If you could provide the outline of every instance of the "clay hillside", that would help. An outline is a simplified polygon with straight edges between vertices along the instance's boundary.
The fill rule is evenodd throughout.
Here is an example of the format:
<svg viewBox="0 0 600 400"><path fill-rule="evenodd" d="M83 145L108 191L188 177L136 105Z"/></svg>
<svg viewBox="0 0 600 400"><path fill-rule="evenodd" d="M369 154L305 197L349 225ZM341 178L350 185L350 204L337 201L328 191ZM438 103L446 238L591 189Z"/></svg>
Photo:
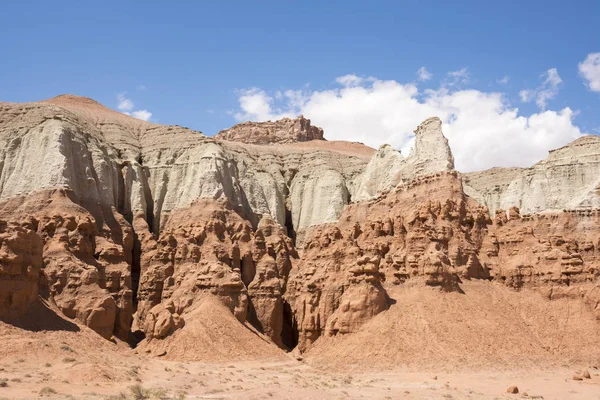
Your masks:
<svg viewBox="0 0 600 400"><path fill-rule="evenodd" d="M139 375L133 364L184 375L184 363L254 363L254 373L260 375L259 365L278 362L335 373L371 373L406 368L419 371L468 371L561 368L578 369L584 381L585 370L600 363L600 138L589 135L550 153L546 159L527 169L500 169L464 174L454 169L454 160L439 119L433 116L415 129L415 148L406 156L386 144L377 150L358 143L326 140L328 134L303 117L270 122L239 124L210 138L187 128L149 123L115 112L88 98L64 95L38 103L0 103L0 358L6 378L25 379L28 385L5 381L16 390L9 397L26 398L57 381L84 386L95 380L112 384L79 390L83 398L159 378ZM290 396L321 398L290 377ZM189 393L198 389L191 380L183 379ZM247 398L242 389L223 397ZM418 389L401 388L393 398ZM591 374L597 391L600 378Z"/></svg>

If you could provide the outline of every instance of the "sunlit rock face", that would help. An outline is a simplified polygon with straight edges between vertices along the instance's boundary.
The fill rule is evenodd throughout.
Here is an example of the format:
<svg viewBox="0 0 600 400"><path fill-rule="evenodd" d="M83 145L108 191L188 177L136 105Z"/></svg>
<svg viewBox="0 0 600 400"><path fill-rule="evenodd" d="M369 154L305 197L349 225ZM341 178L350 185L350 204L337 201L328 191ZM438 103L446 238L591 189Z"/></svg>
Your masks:
<svg viewBox="0 0 600 400"><path fill-rule="evenodd" d="M355 193L352 198L356 201L364 200L375 197L382 192L391 189L403 181L407 182L421 175L427 175L439 172L454 170L454 159L447 140L442 133L442 121L438 118L429 118L420 125L415 131L415 144L408 157L403 157L400 152L387 145L382 145L378 151L373 157L356 183Z"/></svg>
<svg viewBox="0 0 600 400"><path fill-rule="evenodd" d="M152 124L113 111L90 99L65 95L41 103L0 103L0 319L14 322L43 302L55 312L90 328L109 340L114 336L136 343L153 355L168 351L196 360L196 354L187 350L208 326L206 318L213 318L239 336L259 334L269 346L310 351L320 339L355 335L394 306L389 294L405 287L459 295L463 282L471 280L517 290L532 288L550 300L564 298L579 301L599 319L600 236L598 230L600 139L591 135L574 141L531 168L497 169L464 175L454 170L454 159L438 118L427 119L415 131L415 147L407 157L386 144L376 151L359 143L325 141L323 131L302 117L271 122L239 124L211 138L183 127Z"/></svg>
<svg viewBox="0 0 600 400"><path fill-rule="evenodd" d="M548 210L579 209L594 209L600 207L600 199L598 195L600 187L600 136L589 135L578 139L563 147L550 152L548 157L529 168L496 168L480 172L465 174L465 192L488 207L492 213L499 209L507 210L512 207L518 207L522 213L533 213Z"/></svg>

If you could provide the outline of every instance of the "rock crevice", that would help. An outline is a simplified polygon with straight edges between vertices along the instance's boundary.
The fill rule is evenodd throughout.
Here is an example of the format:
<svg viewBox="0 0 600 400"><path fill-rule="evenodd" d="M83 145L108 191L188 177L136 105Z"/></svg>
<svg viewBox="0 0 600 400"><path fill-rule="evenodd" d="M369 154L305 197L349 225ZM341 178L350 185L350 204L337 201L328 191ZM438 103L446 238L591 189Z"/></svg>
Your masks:
<svg viewBox="0 0 600 400"><path fill-rule="evenodd" d="M518 290L533 289L551 300L581 301L600 320L598 178L600 140L587 136L551 153L548 159L528 169L499 169L473 174L458 174L439 118L429 118L416 129L414 150L406 157L386 144L377 151L355 143L324 141L322 130L303 117L272 122L239 124L211 139L184 127L155 125L113 112L91 100L61 95L46 102L20 104L0 103L0 319L12 322L41 299L54 305L57 311L111 340L113 336L136 343L148 353L195 358L186 349L195 347L200 337L213 337L208 317L240 336L257 335L278 347L310 352L321 341L359 334L393 310L392 293L412 288L459 296L468 280Z"/></svg>

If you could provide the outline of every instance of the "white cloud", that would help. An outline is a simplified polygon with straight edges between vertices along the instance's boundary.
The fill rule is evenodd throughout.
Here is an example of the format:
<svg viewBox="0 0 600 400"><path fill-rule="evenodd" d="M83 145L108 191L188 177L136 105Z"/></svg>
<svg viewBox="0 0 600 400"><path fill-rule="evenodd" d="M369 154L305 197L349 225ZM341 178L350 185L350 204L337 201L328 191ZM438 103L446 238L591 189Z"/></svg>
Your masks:
<svg viewBox="0 0 600 400"><path fill-rule="evenodd" d="M579 71L582 77L587 81L587 85L589 89L596 92L600 92L600 52L596 53L592 53L588 54L586 58L583 62L579 64Z"/></svg>
<svg viewBox="0 0 600 400"><path fill-rule="evenodd" d="M459 69L458 71L454 71L448 72L448 76L456 83L460 83L467 84L471 79L471 73L470 75L469 70L466 66L465 68Z"/></svg>
<svg viewBox="0 0 600 400"><path fill-rule="evenodd" d="M260 121L280 119L286 117L291 117L295 115L294 111L290 109L294 103L288 95L294 96L295 91L286 91L285 93L277 92L278 100L287 101L285 106L289 109L284 111L280 109L272 107L274 101L273 97L269 95L264 91L257 88L251 88L238 91L240 95L238 99L242 111L234 113L235 118L239 120L256 120Z"/></svg>
<svg viewBox="0 0 600 400"><path fill-rule="evenodd" d="M364 78L358 77L357 75L353 74L349 74L336 78L336 82L341 85L350 87L351 86L356 86L364 82Z"/></svg>
<svg viewBox="0 0 600 400"><path fill-rule="evenodd" d="M125 97L125 92L121 93L120 92L117 96L118 103L117 108L121 111L128 111L133 110L134 106L133 102L129 99Z"/></svg>
<svg viewBox="0 0 600 400"><path fill-rule="evenodd" d="M117 94L117 109L126 115L135 117L135 118L147 121L152 117L152 113L145 109L140 110L132 111L135 107L133 101L125 97L126 92Z"/></svg>
<svg viewBox="0 0 600 400"><path fill-rule="evenodd" d="M135 88L139 91L142 91L147 89L145 85L139 85Z"/></svg>
<svg viewBox="0 0 600 400"><path fill-rule="evenodd" d="M451 86L464 85L470 83L470 74L467 67L466 67L459 70L455 71L448 72L447 75L448 79L446 79L443 83L444 86L453 87Z"/></svg>
<svg viewBox="0 0 600 400"><path fill-rule="evenodd" d="M522 102L529 102L534 98L535 94L535 92L531 90L528 90L524 89L519 92L519 95Z"/></svg>
<svg viewBox="0 0 600 400"><path fill-rule="evenodd" d="M404 150L410 147L414 136L413 131L426 117L437 116L442 119L444 133L449 140L456 162L456 168L464 172L485 169L494 166L529 166L547 156L548 150L562 146L580 136L581 132L573 123L574 113L569 107L556 111L544 111L528 115L518 115L518 109L510 106L502 93L489 93L476 90L453 90L444 84L440 89L420 92L414 84L380 80L374 79L357 85L328 90L294 91L294 96L283 94L279 100L262 90L254 88L239 92L240 109L234 116L241 120L273 120L286 116L306 115L316 125L322 127L328 140L342 140L362 142L375 148L385 143ZM464 80L468 71L451 76ZM561 80L557 75L549 74L547 79Z"/></svg>
<svg viewBox="0 0 600 400"><path fill-rule="evenodd" d="M535 89L527 89L521 90L519 94L522 101L525 102L529 102L535 99L537 105L541 110L545 110L547 105L548 101L556 97L559 91L558 86L562 81L556 68L551 68L540 76L545 80Z"/></svg>
<svg viewBox="0 0 600 400"><path fill-rule="evenodd" d="M420 81L426 81L431 79L433 75L427 70L425 66L422 66L417 72L419 82Z"/></svg>
<svg viewBox="0 0 600 400"><path fill-rule="evenodd" d="M152 113L145 109L141 110L137 110L132 112L131 115L132 116L136 118L144 121L148 121L152 116Z"/></svg>
<svg viewBox="0 0 600 400"><path fill-rule="evenodd" d="M510 77L509 76L505 76L495 81L499 84L507 85L510 79Z"/></svg>
<svg viewBox="0 0 600 400"><path fill-rule="evenodd" d="M545 84L551 86L556 86L561 83L562 83L562 80L559 75L556 68L552 68L547 71L546 76Z"/></svg>

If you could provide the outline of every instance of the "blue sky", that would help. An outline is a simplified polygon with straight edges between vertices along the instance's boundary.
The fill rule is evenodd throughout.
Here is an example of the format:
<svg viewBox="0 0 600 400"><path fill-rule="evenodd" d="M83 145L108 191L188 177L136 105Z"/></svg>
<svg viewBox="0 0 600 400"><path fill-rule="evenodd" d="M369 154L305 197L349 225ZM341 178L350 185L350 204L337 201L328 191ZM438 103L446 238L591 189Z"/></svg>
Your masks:
<svg viewBox="0 0 600 400"><path fill-rule="evenodd" d="M493 135L509 138L507 147L522 135L534 136L531 152L504 162L508 165L528 164L540 158L551 145L560 145L582 133L600 133L600 88L594 92L578 67L590 54L600 53L600 1L579 1L569 4L562 1L447 2L439 1L177 1L105 1L101 2L59 1L27 1L3 3L0 24L3 41L0 68L0 101L35 101L66 92L91 97L116 110L120 95L135 105L127 111L148 110L152 122L187 126L211 135L245 118L260 119L304 113L325 127L335 139L359 140L374 146L386 140L401 149L410 147L410 127L416 124L403 114L441 113L464 169L487 168L487 160L502 161L501 153L491 158L484 151L473 159L470 147L489 142L476 132L490 131L487 125L476 125L476 119L512 123L522 115L526 120L521 130L494 130ZM517 110L512 118L497 120L471 113L469 104L478 104L496 92L502 96L484 112L503 107L500 113ZM408 95L374 96L384 83L395 82L398 90L408 90ZM373 101L398 104L384 113L366 112L380 109ZM540 130L562 126L568 133L553 133L548 140ZM541 128L534 132L528 128L540 114L545 118ZM546 112L560 113L566 108L572 112L556 122ZM403 106L406 99L420 101L419 112ZM419 81L417 72L423 66L432 77ZM596 65L591 61L588 77L596 78ZM328 94L333 96L326 105L315 100ZM346 75L355 76L355 80L335 80ZM330 111L328 117L318 113L319 109ZM240 101L251 97L245 108ZM370 132L368 121L376 125Z"/></svg>

